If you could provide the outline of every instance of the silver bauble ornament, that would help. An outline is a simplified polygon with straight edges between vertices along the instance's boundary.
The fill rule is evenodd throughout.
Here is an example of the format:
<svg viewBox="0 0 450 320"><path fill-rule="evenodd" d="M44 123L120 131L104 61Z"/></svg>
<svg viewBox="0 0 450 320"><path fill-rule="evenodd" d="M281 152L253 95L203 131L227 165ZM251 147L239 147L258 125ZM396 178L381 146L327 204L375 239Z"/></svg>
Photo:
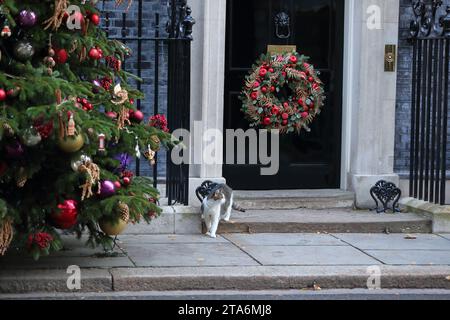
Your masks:
<svg viewBox="0 0 450 320"><path fill-rule="evenodd" d="M78 172L79 167L83 164L84 164L88 162L92 162L92 161L90 157L85 155L81 155L81 156L74 157L71 162L71 167L74 172Z"/></svg>
<svg viewBox="0 0 450 320"><path fill-rule="evenodd" d="M34 128L33 127L26 130L25 131L23 136L22 139L23 144L29 147L33 147L39 144L42 140L42 138L38 131Z"/></svg>
<svg viewBox="0 0 450 320"><path fill-rule="evenodd" d="M31 59L34 55L35 53L35 49L31 42L27 40L22 40L18 42L17 42L15 46L14 47L14 54L16 58L22 61L26 61Z"/></svg>

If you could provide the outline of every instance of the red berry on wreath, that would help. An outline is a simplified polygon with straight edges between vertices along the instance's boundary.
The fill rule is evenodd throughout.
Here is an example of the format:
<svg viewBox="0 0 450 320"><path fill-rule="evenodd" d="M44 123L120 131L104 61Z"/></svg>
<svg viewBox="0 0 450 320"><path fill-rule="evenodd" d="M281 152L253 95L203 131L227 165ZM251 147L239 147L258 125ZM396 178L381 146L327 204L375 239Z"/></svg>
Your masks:
<svg viewBox="0 0 450 320"><path fill-rule="evenodd" d="M300 98L298 101L298 103L299 105L303 105L304 103L303 99Z"/></svg>
<svg viewBox="0 0 450 320"><path fill-rule="evenodd" d="M271 119L269 117L265 117L267 118L264 118L263 123L265 126L269 126L271 123Z"/></svg>
<svg viewBox="0 0 450 320"><path fill-rule="evenodd" d="M0 101L5 101L7 96L7 95L4 89L0 89Z"/></svg>
<svg viewBox="0 0 450 320"><path fill-rule="evenodd" d="M272 108L272 114L277 115L279 112L279 108L275 106Z"/></svg>
<svg viewBox="0 0 450 320"><path fill-rule="evenodd" d="M314 78L313 77L309 77L308 80L308 81L312 83L313 81L314 83Z"/></svg>
<svg viewBox="0 0 450 320"><path fill-rule="evenodd" d="M294 64L298 62L298 58L294 55L293 54L290 58L291 63L295 63Z"/></svg>
<svg viewBox="0 0 450 320"><path fill-rule="evenodd" d="M274 69L273 68L269 68L269 70L267 70L271 73L274 73Z"/></svg>
<svg viewBox="0 0 450 320"><path fill-rule="evenodd" d="M260 85L261 84L257 81L255 81L253 85L254 88L258 88Z"/></svg>
<svg viewBox="0 0 450 320"><path fill-rule="evenodd" d="M261 68L260 71L259 75L262 77L265 77L267 73L267 69L263 68Z"/></svg>
<svg viewBox="0 0 450 320"><path fill-rule="evenodd" d="M287 113L283 113L282 115L282 119L285 120L286 120L290 117L289 116Z"/></svg>
<svg viewBox="0 0 450 320"><path fill-rule="evenodd" d="M268 90L267 87L262 87L261 91L264 93L267 93Z"/></svg>
<svg viewBox="0 0 450 320"><path fill-rule="evenodd" d="M96 26L98 26L100 23L100 18L98 14L91 14L89 18L92 23Z"/></svg>
<svg viewBox="0 0 450 320"><path fill-rule="evenodd" d="M276 91L276 90L275 86L271 86L270 90L272 93Z"/></svg>
<svg viewBox="0 0 450 320"><path fill-rule="evenodd" d="M283 125L287 125L288 124L288 120L283 120L282 123Z"/></svg>
<svg viewBox="0 0 450 320"><path fill-rule="evenodd" d="M307 118L309 115L309 113L307 112L303 112L301 115L302 118Z"/></svg>
<svg viewBox="0 0 450 320"><path fill-rule="evenodd" d="M282 73L283 78L284 77L288 76L287 75L287 74L284 70Z"/></svg>
<svg viewBox="0 0 450 320"><path fill-rule="evenodd" d="M254 100L256 100L258 97L258 93L256 92L252 92L251 94L251 98Z"/></svg>
<svg viewBox="0 0 450 320"><path fill-rule="evenodd" d="M289 108L289 103L288 102L284 102L283 105L284 108Z"/></svg>

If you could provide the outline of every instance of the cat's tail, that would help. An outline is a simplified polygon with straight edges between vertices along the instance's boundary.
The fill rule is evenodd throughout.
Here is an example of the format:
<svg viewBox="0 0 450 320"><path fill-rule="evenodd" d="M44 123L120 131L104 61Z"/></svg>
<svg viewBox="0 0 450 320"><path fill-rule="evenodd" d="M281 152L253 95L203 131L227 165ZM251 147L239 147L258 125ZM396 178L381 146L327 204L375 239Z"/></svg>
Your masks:
<svg viewBox="0 0 450 320"><path fill-rule="evenodd" d="M232 208L237 211L245 213L247 211L238 205L239 204L234 203L233 204Z"/></svg>

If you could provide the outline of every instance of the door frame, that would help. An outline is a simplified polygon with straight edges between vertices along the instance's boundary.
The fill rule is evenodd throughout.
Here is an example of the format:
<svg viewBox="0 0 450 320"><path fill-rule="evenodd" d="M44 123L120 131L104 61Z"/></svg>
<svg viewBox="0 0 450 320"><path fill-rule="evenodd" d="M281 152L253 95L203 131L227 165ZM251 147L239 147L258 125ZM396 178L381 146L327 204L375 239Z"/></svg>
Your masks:
<svg viewBox="0 0 450 320"><path fill-rule="evenodd" d="M202 120L202 130L217 129L223 132L225 63L226 19L227 0L189 0L194 12L197 12L200 17L194 30L194 35L197 40L192 43L191 107L191 121ZM341 168L341 189L347 190L351 188L349 174L351 173L352 143L357 134L355 131L357 127L354 122L357 117L357 108L359 88L353 86L359 79L360 54L363 49L359 47L360 41L359 36L361 32L361 17L363 5L360 0L345 0L344 11L344 45L342 93ZM205 178L222 179L222 164L210 165L203 164L191 167L192 186ZM191 154L201 154L206 147L206 142L193 144ZM220 151L222 146L215 148Z"/></svg>

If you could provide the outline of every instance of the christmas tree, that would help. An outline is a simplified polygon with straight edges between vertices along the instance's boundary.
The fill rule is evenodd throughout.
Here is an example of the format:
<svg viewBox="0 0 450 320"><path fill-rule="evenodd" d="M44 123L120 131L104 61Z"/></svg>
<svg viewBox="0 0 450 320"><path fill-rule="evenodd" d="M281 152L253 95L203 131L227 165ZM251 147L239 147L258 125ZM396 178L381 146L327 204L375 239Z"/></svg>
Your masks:
<svg viewBox="0 0 450 320"><path fill-rule="evenodd" d="M13 239L15 244L31 253L35 259L62 248L59 230L70 230L79 236L86 231L90 234L88 245L111 246L114 236L122 232L128 222L150 221L161 212L157 205L159 195L149 179L135 176L127 168L131 159L141 155L151 162L161 146L170 147L172 142L165 122L153 119L145 124L143 114L134 107L134 100L143 98L141 93L133 89L128 83L136 78L122 69L122 61L132 53L123 43L108 39L99 26L101 16L93 0L0 0L0 152L0 255L5 254ZM117 0L119 6L124 0Z"/></svg>

